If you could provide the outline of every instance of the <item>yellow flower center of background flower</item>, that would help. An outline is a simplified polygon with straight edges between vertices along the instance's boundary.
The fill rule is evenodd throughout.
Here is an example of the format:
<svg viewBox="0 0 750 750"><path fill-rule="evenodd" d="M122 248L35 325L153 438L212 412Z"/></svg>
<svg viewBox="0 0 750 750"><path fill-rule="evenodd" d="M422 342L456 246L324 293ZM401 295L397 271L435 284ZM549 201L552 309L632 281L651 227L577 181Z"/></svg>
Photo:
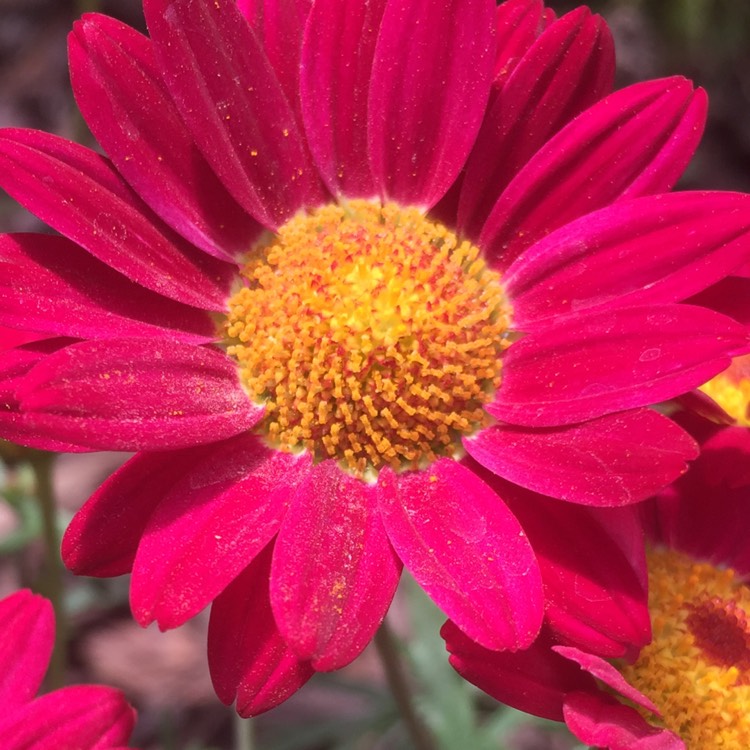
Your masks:
<svg viewBox="0 0 750 750"><path fill-rule="evenodd" d="M489 423L483 407L500 383L500 354L509 344L507 337L510 310L497 274L487 268L477 247L456 237L442 225L428 220L416 209L357 200L344 204L331 204L287 221L272 241L253 250L242 273L246 284L231 297L225 330L229 353L238 363L243 384L253 399L266 405L266 416L261 429L273 446L290 451L308 449L317 460L333 458L360 477L387 464L396 469L419 468L440 456L455 456L460 450L460 439Z"/></svg>
<svg viewBox="0 0 750 750"><path fill-rule="evenodd" d="M619 666L626 679L654 702L663 714L662 723L649 714L646 718L653 724L661 724L677 734L685 743L688 750L736 750L750 748L750 625L747 618L750 611L750 588L738 580L733 570L696 562L687 556L673 551L660 550L649 552L649 603L653 632L652 642L644 648L633 665Z"/></svg>
<svg viewBox="0 0 750 750"><path fill-rule="evenodd" d="M700 389L718 403L724 411L737 421L738 425L750 426L750 355L744 355L733 360L729 368L700 387Z"/></svg>

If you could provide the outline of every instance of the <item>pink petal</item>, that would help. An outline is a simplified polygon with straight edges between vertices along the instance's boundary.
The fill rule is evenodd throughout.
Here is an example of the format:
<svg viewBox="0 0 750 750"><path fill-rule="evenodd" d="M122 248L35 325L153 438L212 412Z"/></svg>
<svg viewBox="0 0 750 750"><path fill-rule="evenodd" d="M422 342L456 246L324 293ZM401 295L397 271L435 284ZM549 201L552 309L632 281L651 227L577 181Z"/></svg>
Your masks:
<svg viewBox="0 0 750 750"><path fill-rule="evenodd" d="M610 748L608 750L686 750L685 744L672 732L648 724L635 709L618 703L603 694L597 696L585 693L574 693L566 697L564 709L565 721L573 733L587 745Z"/></svg>
<svg viewBox="0 0 750 750"><path fill-rule="evenodd" d="M309 662L299 660L279 632L272 613L268 592L272 548L270 544L219 596L212 606L208 637L208 657L212 680L219 699L228 706L236 700L238 713L244 717L254 716L270 709L287 699L311 678L314 671Z"/></svg>
<svg viewBox="0 0 750 750"><path fill-rule="evenodd" d="M504 424L497 424L463 441L466 451L482 465L511 482L549 496L587 505L618 506L644 500L687 471L686 461L697 458L698 450L695 441L672 421L648 408L607 415L581 424L531 430L527 428Z"/></svg>
<svg viewBox="0 0 750 750"><path fill-rule="evenodd" d="M503 381L494 401L486 410L502 421L536 427L570 424L617 411L659 402L691 390L727 367L731 356L747 347L747 334L745 328L726 317L703 308L680 304L616 309L569 318L558 326L530 334L513 344L504 355Z"/></svg>
<svg viewBox="0 0 750 750"><path fill-rule="evenodd" d="M41 685L48 666L55 639L54 615L51 603L46 599L33 593L26 588L0 600L0 631L3 635L0 641L0 698L4 711L10 711L31 701Z"/></svg>
<svg viewBox="0 0 750 750"><path fill-rule="evenodd" d="M75 26L69 38L69 60L72 84L77 103L90 129L122 175L150 207L170 226L188 240L215 257L231 261L234 255L247 249L261 228L227 193L195 145L165 88L155 63L150 40L119 21L97 14L86 14Z"/></svg>
<svg viewBox="0 0 750 750"><path fill-rule="evenodd" d="M600 657L580 650L574 647L558 645L552 647L555 652L576 663L583 669L620 695L642 707L659 717L661 716L659 709L649 698L633 687L611 663Z"/></svg>
<svg viewBox="0 0 750 750"><path fill-rule="evenodd" d="M194 2L190 0L144 0L144 12L153 41L155 55L171 94L196 143L215 172L240 205L266 227L275 229L302 207L317 205L325 200L293 111L259 41L233 2Z"/></svg>
<svg viewBox="0 0 750 750"><path fill-rule="evenodd" d="M687 298L724 277L739 266L746 257L750 224L750 196L738 193L692 192L645 197L617 203L565 226L548 236L521 256L508 270L503 279L514 306L514 325L523 330L531 330L557 322L560 316L580 313L585 310L678 301Z"/></svg>
<svg viewBox="0 0 750 750"><path fill-rule="evenodd" d="M520 169L552 136L577 115L611 91L614 74L614 45L609 30L601 17L592 15L587 8L581 7L566 15L546 29L515 67L512 73L490 106L467 165L459 204L458 225L469 237L477 237L500 194Z"/></svg>
<svg viewBox="0 0 750 750"><path fill-rule="evenodd" d="M216 327L210 316L205 312L158 295L129 280L95 258L77 245L62 237L30 234L0 235L0 319L3 323L45 332L81 338L100 338L141 337L167 338L187 343L204 343L216 339Z"/></svg>
<svg viewBox="0 0 750 750"><path fill-rule="evenodd" d="M165 495L185 476L186 469L215 447L209 445L168 452L137 454L105 480L72 519L62 539L62 555L66 566L75 574L100 577L111 577L125 574L132 570L137 548L150 517Z"/></svg>
<svg viewBox="0 0 750 750"><path fill-rule="evenodd" d="M300 100L299 81L301 70L300 59L303 31L313 0L275 0L271 3L266 0L239 0L237 5L258 37L289 101L299 116Z"/></svg>
<svg viewBox="0 0 750 750"><path fill-rule="evenodd" d="M5 719L0 718L0 746L9 750L44 750L68 748L79 750L106 750L127 743L135 723L135 712L129 705L120 691L104 686L69 686L44 695L29 703Z"/></svg>
<svg viewBox="0 0 750 750"><path fill-rule="evenodd" d="M544 8L542 0L507 0L498 5L496 12L497 40L497 51L493 75L495 86L501 86L544 28L543 12Z"/></svg>
<svg viewBox="0 0 750 750"><path fill-rule="evenodd" d="M377 485L379 502L385 526L394 548L409 571L435 602L468 636L489 649L525 649L537 635L541 623L543 602L540 573L532 550L523 530L498 496L471 471L450 459L439 459L423 471L395 474L387 469L382 471Z"/></svg>
<svg viewBox="0 0 750 750"><path fill-rule="evenodd" d="M396 589L402 566L390 545L376 507L376 488L342 471L334 460L327 460L317 465L299 487L279 533L274 552L271 576L271 599L276 620L282 635L300 659L310 659L315 670L326 671L340 668L354 659L371 640L384 618Z"/></svg>
<svg viewBox="0 0 750 750"><path fill-rule="evenodd" d="M378 194L378 188L370 170L367 141L367 104L375 45L386 0L354 0L344 3L339 0L316 0L306 25L302 55L301 86L302 108L308 143L322 177L332 194L372 198Z"/></svg>
<svg viewBox="0 0 750 750"><path fill-rule="evenodd" d="M638 508L606 509L576 507L496 481L491 484L504 498L526 531L538 560L544 584L546 602L545 617L550 628L564 642L607 657L632 657L651 640L651 628L647 602L647 574L643 531Z"/></svg>
<svg viewBox="0 0 750 750"><path fill-rule="evenodd" d="M372 69L368 114L368 140L372 171L383 195L402 204L431 207L444 195L461 170L479 129L489 94L495 55L494 21L495 3L490 0L450 0L436 5L432 0L390 0L384 13Z"/></svg>
<svg viewBox="0 0 750 750"><path fill-rule="evenodd" d="M99 449L120 450L156 450L178 448L224 439L253 427L262 416L263 409L251 402L239 383L236 367L225 354L215 349L162 341L124 339L107 341L93 341L74 344L50 355L31 370L17 391L21 405L36 428L59 439Z"/></svg>
<svg viewBox="0 0 750 750"><path fill-rule="evenodd" d="M706 95L700 88L694 92L690 83L679 77L635 84L610 95L584 112L547 143L513 180L495 205L481 233L479 242L492 262L505 269L523 250L562 225L620 199L668 191L683 172L700 139L706 114Z"/></svg>
<svg viewBox="0 0 750 750"><path fill-rule="evenodd" d="M40 435L27 414L21 410L17 392L28 372L51 353L76 341L72 339L59 337L34 342L12 349L3 351L0 363L0 436L6 440L27 447L57 452L85 452L92 449L59 440L53 436Z"/></svg>
<svg viewBox="0 0 750 750"><path fill-rule="evenodd" d="M131 586L131 606L135 618L144 628L155 620L162 630L179 626L202 610L244 569L276 533L296 486L310 470L310 457L280 452L265 446L257 436L247 433L215 444L188 467L183 467L183 477L171 486L146 523L134 562Z"/></svg>
<svg viewBox="0 0 750 750"><path fill-rule="evenodd" d="M537 639L526 649L515 652L487 650L473 641L457 628L453 622L447 621L440 632L446 642L446 647L450 654L450 663L462 677L501 702L520 710L555 721L563 721L563 702L566 694L574 690L595 690L596 684L591 676L583 672L570 662L552 651L550 647L554 643L548 630L543 629Z"/></svg>
<svg viewBox="0 0 750 750"><path fill-rule="evenodd" d="M0 132L0 184L20 203L66 237L76 242L102 261L142 286L183 303L210 310L223 310L234 267L211 258L183 240L166 227L132 191L107 160L90 150L53 135L35 131L6 129Z"/></svg>

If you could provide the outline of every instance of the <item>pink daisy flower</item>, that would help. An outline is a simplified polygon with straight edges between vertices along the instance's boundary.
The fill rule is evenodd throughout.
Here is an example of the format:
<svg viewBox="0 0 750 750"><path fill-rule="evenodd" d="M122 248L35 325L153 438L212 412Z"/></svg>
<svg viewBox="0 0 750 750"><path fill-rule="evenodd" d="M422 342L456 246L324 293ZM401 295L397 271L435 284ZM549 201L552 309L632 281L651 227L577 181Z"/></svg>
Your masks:
<svg viewBox="0 0 750 750"><path fill-rule="evenodd" d="M712 750L719 747L740 748L750 746L750 553L746 542L747 510L750 494L750 433L745 427L719 427L694 417L684 417L701 441L702 453L686 476L645 504L615 510L645 524L647 535L646 566L634 536L632 576L640 577L646 569L651 631L642 648L617 660L605 659L606 648L579 647L573 629L568 632L553 620L546 622L539 639L526 652L492 652L474 643L450 622L443 629L453 666L469 680L502 701L531 713L565 722L578 738L588 745L616 750ZM600 606L613 612L624 599L627 588L611 587L612 597L600 599ZM640 621L646 598L634 607L632 622ZM578 561L584 587L588 586L589 571ZM588 600L591 587L582 594Z"/></svg>
<svg viewBox="0 0 750 750"><path fill-rule="evenodd" d="M75 748L79 750L108 750L126 746L135 723L135 713L119 690L103 686L70 686L36 697L48 665L54 643L54 614L49 601L26 590L21 590L0 601L0 676L0 702L3 708L0 718L0 745L6 750L48 750L52 748Z"/></svg>
<svg viewBox="0 0 750 750"><path fill-rule="evenodd" d="M385 616L404 565L458 627L489 649L525 648L535 639L542 621L544 597L539 563L521 524L474 466L555 498L585 505L618 506L642 500L680 475L697 451L692 437L648 406L696 387L727 366L730 356L748 350L745 328L715 311L682 302L746 262L750 197L729 193L669 193L698 144L705 116L706 95L681 78L650 81L610 94L614 66L611 36L602 20L582 8L558 19L537 0L456 0L438 7L424 0L233 3L229 0L144 0L150 39L103 15L85 15L70 36L71 79L79 107L108 157L47 134L9 129L0 134L0 184L64 236L15 235L0 240L7 273L0 322L60 336L5 355L4 436L45 449L139 451L81 509L63 540L66 563L75 572L103 576L132 572L131 605L138 622L176 628L213 601L208 650L216 692L245 715L267 709L292 693L316 670L335 670L359 655Z"/></svg>

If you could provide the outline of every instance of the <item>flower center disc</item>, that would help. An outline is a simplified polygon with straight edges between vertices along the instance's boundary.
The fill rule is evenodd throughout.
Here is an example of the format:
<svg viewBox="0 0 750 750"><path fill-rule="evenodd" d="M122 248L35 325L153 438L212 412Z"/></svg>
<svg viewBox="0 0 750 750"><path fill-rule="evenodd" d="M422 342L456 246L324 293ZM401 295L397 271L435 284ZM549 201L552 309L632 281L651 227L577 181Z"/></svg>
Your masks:
<svg viewBox="0 0 750 750"><path fill-rule="evenodd" d="M430 222L416 209L356 200L342 205L331 204L289 220L269 244L254 248L242 273L245 285L231 297L225 330L229 353L238 363L243 384L253 399L266 405L266 416L261 429L274 447L290 451L308 449L318 461L331 457L360 477L387 464L396 469L419 468L440 456L456 456L462 437L488 424L483 407L500 383L500 354L508 345L509 308L497 274L487 268L476 246L460 240L441 224Z"/></svg>
<svg viewBox="0 0 750 750"><path fill-rule="evenodd" d="M709 750L750 747L750 626L747 619L750 608L750 588L737 580L732 569L719 569L707 563L696 563L687 556L671 551L651 551L649 555L649 602L653 632L652 642L642 650L636 662L621 668L623 675L659 707L663 715L663 724L681 738L689 750Z"/></svg>
<svg viewBox="0 0 750 750"><path fill-rule="evenodd" d="M750 355L744 355L733 359L732 364L724 371L699 388L718 403L724 411L737 421L739 425L750 426Z"/></svg>

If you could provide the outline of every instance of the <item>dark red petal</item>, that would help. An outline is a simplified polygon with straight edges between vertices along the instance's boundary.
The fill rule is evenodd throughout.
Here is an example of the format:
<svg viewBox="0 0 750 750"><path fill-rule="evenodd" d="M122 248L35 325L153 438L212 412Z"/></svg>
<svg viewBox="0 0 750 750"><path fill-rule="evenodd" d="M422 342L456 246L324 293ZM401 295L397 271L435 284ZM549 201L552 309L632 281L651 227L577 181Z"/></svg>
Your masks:
<svg viewBox="0 0 750 750"><path fill-rule="evenodd" d="M467 635L488 648L513 650L527 647L535 638L541 624L543 599L539 569L525 533L499 497L471 471L451 459L438 459L423 471L395 474L387 468L381 471L377 486L380 507L386 529L393 545L406 567L435 602Z"/></svg>
<svg viewBox="0 0 750 750"><path fill-rule="evenodd" d="M375 45L386 0L350 0L344 3L339 0L316 0L306 25L302 55L301 86L302 108L306 132L311 151L325 183L333 194L369 198L377 196L379 191L371 172L368 156L367 133L367 107Z"/></svg>
<svg viewBox="0 0 750 750"><path fill-rule="evenodd" d="M368 107L368 137L372 171L383 196L403 204L430 207L442 197L461 171L480 126L489 94L495 55L494 3L490 0L450 0L437 4L430 0L390 0L383 16L373 64Z"/></svg>
<svg viewBox="0 0 750 750"><path fill-rule="evenodd" d="M44 359L31 370L17 390L21 406L37 429L56 438L99 449L120 450L157 450L179 448L221 440L251 428L262 417L263 409L251 402L240 385L236 367L225 354L215 349L161 341L124 339L120 340L82 342L65 348Z"/></svg>
<svg viewBox="0 0 750 750"><path fill-rule="evenodd" d="M108 160L92 151L53 135L30 130L0 130L0 184L20 203L62 234L79 244L102 261L144 287L183 303L210 310L222 310L234 270L232 265L213 259L186 242L161 222L122 179Z"/></svg>
<svg viewBox="0 0 750 750"><path fill-rule="evenodd" d="M103 686L69 686L44 695L29 703L5 719L0 718L0 746L9 750L39 750L71 748L77 750L105 750L127 744L135 723L135 712L119 690Z"/></svg>
<svg viewBox="0 0 750 750"><path fill-rule="evenodd" d="M726 368L732 355L747 348L747 330L728 318L705 308L676 304L671 305L623 308L569 318L558 326L529 334L511 346L505 353L502 383L493 403L486 407L489 412L502 421L536 427L571 424L614 412L659 402L691 390Z"/></svg>
<svg viewBox="0 0 750 750"><path fill-rule="evenodd" d="M205 343L216 339L216 326L207 313L156 294L122 276L75 244L64 238L50 235L17 234L0 236L0 319L1 323L52 334L63 334L72 337L102 339L127 337L166 338L187 343Z"/></svg>
<svg viewBox="0 0 750 750"><path fill-rule="evenodd" d="M166 494L184 477L186 470L214 447L210 445L158 453L138 453L108 478L94 493L72 519L62 540L62 556L67 567L77 575L112 577L131 572L138 544L151 515Z"/></svg>
<svg viewBox="0 0 750 750"><path fill-rule="evenodd" d="M487 650L468 637L452 622L448 620L441 630L441 634L451 655L449 660L452 666L467 680L503 703L523 711L555 721L563 721L562 709L565 695L575 690L594 690L596 686L594 679L568 660L553 652L550 647L554 643L548 630L543 628L539 636L529 648L515 652Z"/></svg>
<svg viewBox="0 0 750 750"><path fill-rule="evenodd" d="M609 657L633 657L652 638L647 601L647 576L644 537L637 508L607 509L576 507L501 482L496 479L490 483L504 498L523 526L535 551L544 582L546 602L545 616L549 626L563 642Z"/></svg>
<svg viewBox="0 0 750 750"><path fill-rule="evenodd" d="M26 588L0 600L0 631L2 635L0 642L0 702L5 712L9 712L31 701L41 685L48 666L55 639L54 615L51 603L46 599L33 593Z"/></svg>
<svg viewBox="0 0 750 750"><path fill-rule="evenodd" d="M564 715L567 725L578 738L587 745L610 748L608 750L686 750L685 744L672 732L651 725L633 708L620 704L604 694L596 695L578 692L565 697Z"/></svg>
<svg viewBox="0 0 750 750"><path fill-rule="evenodd" d="M279 632L272 613L268 591L271 561L272 545L269 545L219 596L212 606L208 637L208 659L214 688L220 700L229 706L236 700L238 713L244 717L254 716L270 709L287 699L311 678L314 671L310 663L298 659Z"/></svg>
<svg viewBox="0 0 750 750"><path fill-rule="evenodd" d="M342 471L334 460L328 460L317 465L299 487L279 533L274 552L271 579L271 598L275 617L281 632L299 658L311 661L317 671L326 671L340 668L354 659L371 640L384 618L396 589L402 566L390 544L377 509L376 488Z"/></svg>
<svg viewBox="0 0 750 750"><path fill-rule="evenodd" d="M698 448L694 440L672 421L650 409L639 409L604 416L581 424L559 427L531 429L504 424L497 424L463 441L465 449L473 458L496 474L519 485L551 497L593 506L619 506L644 500L687 471L686 461L697 458Z"/></svg>
<svg viewBox="0 0 750 750"><path fill-rule="evenodd" d="M494 265L504 269L524 250L558 227L618 200L668 191L678 179L693 154L702 134L706 111L706 94L681 78L671 78L635 84L612 94L579 115L545 145L516 176L496 203L481 233L479 242Z"/></svg>
<svg viewBox="0 0 750 750"><path fill-rule="evenodd" d="M227 193L195 145L165 88L155 63L150 40L119 21L97 14L87 14L74 25L68 44L71 81L77 103L90 129L122 175L150 207L170 226L188 240L215 257L231 261L235 254L247 250L261 228Z"/></svg>
<svg viewBox="0 0 750 750"><path fill-rule="evenodd" d="M688 300L692 304L708 307L731 317L746 326L750 326L750 278L738 276L729 276Z"/></svg>
<svg viewBox="0 0 750 750"><path fill-rule="evenodd" d="M522 166L558 131L572 119L611 91L614 74L614 45L609 30L600 16L592 16L588 8L582 7L566 15L546 29L515 67L502 89L493 100L484 120L467 165L459 203L458 226L468 236L477 238L498 197Z"/></svg>
<svg viewBox="0 0 750 750"><path fill-rule="evenodd" d="M728 192L684 192L645 197L620 202L584 217L557 230L524 253L508 270L503 279L514 307L514 326L522 330L532 330L558 322L561 315L578 314L585 310L680 301L718 281L737 268L747 256L750 231L750 196Z"/></svg>
<svg viewBox="0 0 750 750"><path fill-rule="evenodd" d="M215 444L188 467L183 466L183 478L171 486L149 519L143 531L133 566L131 585L131 606L135 618L144 628L155 620L162 630L179 626L202 610L244 569L276 533L296 486L310 470L310 456L285 453L266 447L256 435L245 433L229 440Z"/></svg>
<svg viewBox="0 0 750 750"><path fill-rule="evenodd" d="M214 171L237 201L267 228L275 229L302 207L318 205L325 200L294 113L257 37L233 2L194 2L190 0L144 0L144 12L153 41L155 55L173 99L199 147Z"/></svg>

